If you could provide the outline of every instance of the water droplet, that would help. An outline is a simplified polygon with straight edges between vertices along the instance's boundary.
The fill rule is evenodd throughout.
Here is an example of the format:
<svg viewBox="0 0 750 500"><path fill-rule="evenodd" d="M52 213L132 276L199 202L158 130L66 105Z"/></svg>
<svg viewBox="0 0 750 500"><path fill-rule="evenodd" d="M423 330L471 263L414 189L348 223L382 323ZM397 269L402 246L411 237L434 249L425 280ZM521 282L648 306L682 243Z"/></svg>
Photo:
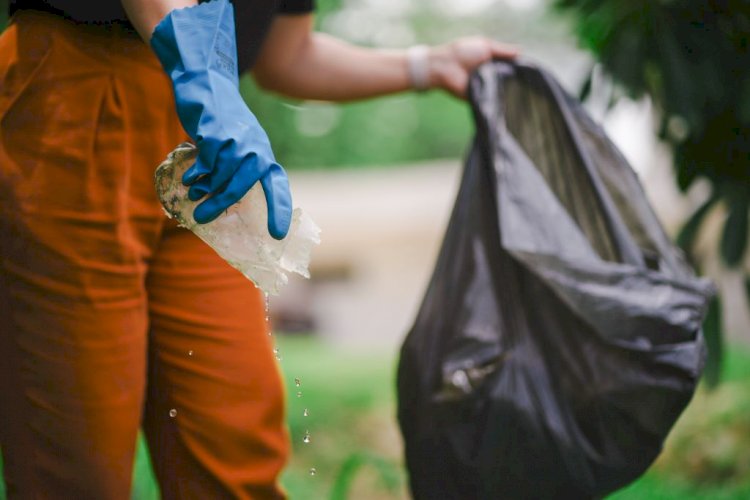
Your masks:
<svg viewBox="0 0 750 500"><path fill-rule="evenodd" d="M191 356L192 357L194 353L194 351L193 350L189 350L188 352L188 356Z"/></svg>
<svg viewBox="0 0 750 500"><path fill-rule="evenodd" d="M273 348L273 353L277 355L278 355L280 351L278 347L274 347L276 348Z"/></svg>
<svg viewBox="0 0 750 500"><path fill-rule="evenodd" d="M171 409L170 408L169 413L170 418L175 418L177 414L177 410L175 409Z"/></svg>
<svg viewBox="0 0 750 500"><path fill-rule="evenodd" d="M300 391L297 392L297 397L300 398L302 397L302 392Z"/></svg>
<svg viewBox="0 0 750 500"><path fill-rule="evenodd" d="M303 412L303 417L307 417L309 416L309 412L307 408L305 408Z"/></svg>
<svg viewBox="0 0 750 500"><path fill-rule="evenodd" d="M315 467L311 467L313 468L310 468L309 473L310 476L315 476L317 472L316 468Z"/></svg>
<svg viewBox="0 0 750 500"><path fill-rule="evenodd" d="M299 387L301 386L301 380L299 378L295 378L294 381L296 386Z"/></svg>
<svg viewBox="0 0 750 500"><path fill-rule="evenodd" d="M281 361L283 359L282 356L277 354L275 357L275 358L277 361Z"/></svg>
<svg viewBox="0 0 750 500"><path fill-rule="evenodd" d="M306 444L310 443L311 439L311 437L309 433L309 431L305 431L305 433L303 437L303 442Z"/></svg>

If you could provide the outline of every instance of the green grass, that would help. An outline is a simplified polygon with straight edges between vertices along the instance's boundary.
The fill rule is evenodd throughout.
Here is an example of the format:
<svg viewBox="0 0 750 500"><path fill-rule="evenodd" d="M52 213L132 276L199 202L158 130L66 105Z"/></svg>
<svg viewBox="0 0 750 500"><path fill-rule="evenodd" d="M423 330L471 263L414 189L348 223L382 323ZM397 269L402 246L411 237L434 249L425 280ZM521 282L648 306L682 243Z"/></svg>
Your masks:
<svg viewBox="0 0 750 500"><path fill-rule="evenodd" d="M293 499L316 499L341 497L347 483L351 486L350 497L359 499L376 498L406 498L406 479L401 462L401 442L395 422L394 357L385 353L359 353L344 352L311 338L281 339L279 343L283 358L282 367L287 381L289 421L294 454L282 481ZM312 442L305 444L302 439L306 430L310 432ZM309 476L310 467L316 467L316 476ZM302 383L299 389L293 382L298 377ZM304 408L309 409L310 417L303 417ZM297 397L298 390L302 390L302 397Z"/></svg>
<svg viewBox="0 0 750 500"><path fill-rule="evenodd" d="M286 385L289 429L293 447L293 455L281 481L293 500L337 498L377 499L386 498L406 498L406 477L401 461L400 443L395 422L395 404L393 386L394 358L385 354L356 354L340 351L311 337L277 338ZM145 444L140 441L134 476L133 500L158 500L158 492L149 467ZM302 439L307 431L311 441L305 444ZM315 468L317 474L310 476L310 468ZM308 409L308 417L304 416L304 409ZM295 379L299 379L300 385L296 386Z"/></svg>
<svg viewBox="0 0 750 500"><path fill-rule="evenodd" d="M288 418L294 452L283 478L283 484L293 500L310 500L354 498L361 500L408 499L405 474L401 457L401 442L395 419L394 355L382 352L354 353L339 350L314 338L279 338L288 399ZM750 498L750 349L735 347L728 353L723 373L724 381L713 393L701 388L669 437L664 452L647 474L631 485L607 498L611 500L727 500ZM150 473L146 449L141 445L136 462L133 498L137 500L157 500L159 495ZM304 432L309 430L311 443L303 443ZM309 409L309 417L303 417L304 408ZM300 378L300 387L295 386L294 378ZM312 477L308 471L314 467L317 472ZM0 481L0 499L5 499Z"/></svg>
<svg viewBox="0 0 750 500"><path fill-rule="evenodd" d="M286 377L289 400L289 420L295 453L282 481L293 499L407 499L406 477L401 458L401 445L395 420L394 377L395 358L387 353L365 355L343 352L312 338L281 338L279 343L283 356L282 367ZM727 352L723 373L723 383L711 393L702 387L669 436L664 452L647 474L629 486L610 496L608 500L736 500L750 498L750 349L735 347ZM297 398L294 378L301 379L302 398ZM302 437L307 429L312 437L311 444L303 444ZM307 473L314 466L318 473L313 478ZM303 408L309 408L310 417L302 417Z"/></svg>

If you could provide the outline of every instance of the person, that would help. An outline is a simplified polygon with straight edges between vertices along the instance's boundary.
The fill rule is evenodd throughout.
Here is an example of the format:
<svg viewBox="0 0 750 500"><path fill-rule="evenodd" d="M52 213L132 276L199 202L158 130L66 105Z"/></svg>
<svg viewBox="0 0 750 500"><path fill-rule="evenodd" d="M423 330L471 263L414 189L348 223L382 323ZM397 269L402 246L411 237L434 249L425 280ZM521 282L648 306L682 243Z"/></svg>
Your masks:
<svg viewBox="0 0 750 500"><path fill-rule="evenodd" d="M290 449L284 422L283 389L266 330L263 299L257 290L189 231L178 228L164 217L153 188L153 170L173 147L190 137L200 148L200 156L182 180L190 186L190 198L202 200L193 214L198 222L210 222L259 181L267 197L270 235L281 239L288 229L291 197L284 169L276 162L266 134L238 93L238 74L249 70L263 89L300 99L348 101L416 89L442 89L462 98L471 70L493 57L512 58L515 50L485 38L464 38L440 46L393 50L363 49L313 31L313 0L215 0L198 4L193 0L11 0L9 25L0 38L0 387L0 443L9 498L128 499L137 433L142 425L163 498L284 498L278 479Z"/></svg>

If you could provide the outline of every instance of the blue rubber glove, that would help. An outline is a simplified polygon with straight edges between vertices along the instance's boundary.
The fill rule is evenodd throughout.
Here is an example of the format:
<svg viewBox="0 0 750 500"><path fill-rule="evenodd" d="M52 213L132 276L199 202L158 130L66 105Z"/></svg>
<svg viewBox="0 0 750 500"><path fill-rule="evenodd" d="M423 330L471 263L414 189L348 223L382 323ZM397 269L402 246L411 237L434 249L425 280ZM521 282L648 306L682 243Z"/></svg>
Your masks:
<svg viewBox="0 0 750 500"><path fill-rule="evenodd" d="M165 70L172 80L178 114L183 127L199 148L199 155L194 165L185 172L182 181L189 186L189 198L194 201L211 195L194 209L195 222L205 223L214 219L230 206L240 200L256 181L261 181L268 208L268 227L270 235L281 240L287 233L290 225L292 206L287 177L282 167L276 162L267 135L240 95L239 89L234 14L233 5L227 0L213 0L196 6L171 11L156 27L151 39L151 45Z"/></svg>

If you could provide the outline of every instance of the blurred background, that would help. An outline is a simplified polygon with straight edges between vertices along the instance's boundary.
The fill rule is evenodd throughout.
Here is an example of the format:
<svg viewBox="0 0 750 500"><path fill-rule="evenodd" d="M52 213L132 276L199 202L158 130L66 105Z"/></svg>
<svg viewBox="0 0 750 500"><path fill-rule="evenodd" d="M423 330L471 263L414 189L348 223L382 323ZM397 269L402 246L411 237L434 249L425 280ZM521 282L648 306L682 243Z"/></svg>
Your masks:
<svg viewBox="0 0 750 500"><path fill-rule="evenodd" d="M734 0L318 0L317 28L355 43L375 47L407 47L416 43L441 44L459 36L481 34L520 46L523 56L549 69L570 93L579 96L638 172L656 212L699 271L713 278L720 290L705 326L711 354L704 384L668 439L664 453L645 476L611 499L750 499L750 253L747 248L750 182L750 1ZM269 134L280 162L289 170L296 205L305 208L322 228L322 243L314 252L310 280L294 280L270 306L287 382L290 430L295 453L283 481L293 499L353 498L365 500L409 498L395 413L395 369L399 346L417 311L433 266L457 188L463 157L474 131L467 104L438 93L407 94L347 105L291 101L261 93L247 76L241 82L243 94ZM143 446L134 472L134 499L157 498Z"/></svg>

